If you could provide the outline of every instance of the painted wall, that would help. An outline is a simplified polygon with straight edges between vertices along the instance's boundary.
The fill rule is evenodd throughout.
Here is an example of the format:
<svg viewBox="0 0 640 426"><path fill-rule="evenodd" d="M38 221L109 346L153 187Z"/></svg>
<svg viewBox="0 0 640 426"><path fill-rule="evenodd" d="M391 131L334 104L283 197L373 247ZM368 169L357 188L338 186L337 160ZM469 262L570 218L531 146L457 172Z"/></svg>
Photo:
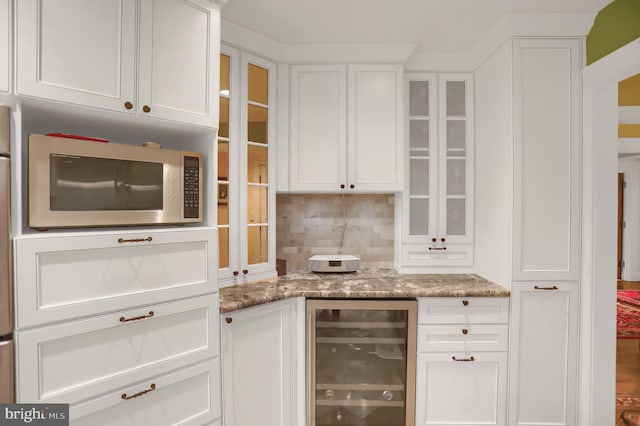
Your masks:
<svg viewBox="0 0 640 426"><path fill-rule="evenodd" d="M618 98L619 112L618 138L640 138L640 74L637 74L618 83Z"/></svg>
<svg viewBox="0 0 640 426"><path fill-rule="evenodd" d="M590 64L634 40L640 37L640 1L636 0L615 0L599 12L594 21L593 26L586 39L587 59L587 64Z"/></svg>

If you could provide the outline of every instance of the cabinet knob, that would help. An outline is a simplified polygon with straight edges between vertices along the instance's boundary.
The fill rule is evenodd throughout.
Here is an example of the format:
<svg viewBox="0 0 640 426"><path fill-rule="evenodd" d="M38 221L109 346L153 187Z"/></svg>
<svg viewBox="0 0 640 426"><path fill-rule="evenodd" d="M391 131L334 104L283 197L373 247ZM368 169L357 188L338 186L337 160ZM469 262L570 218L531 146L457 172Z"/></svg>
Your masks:
<svg viewBox="0 0 640 426"><path fill-rule="evenodd" d="M233 271L233 275L236 276L240 275L239 274L239 272L237 271Z"/></svg>
<svg viewBox="0 0 640 426"><path fill-rule="evenodd" d="M469 305L469 301L467 300L463 300L462 303L464 306L468 306Z"/></svg>
<svg viewBox="0 0 640 426"><path fill-rule="evenodd" d="M130 110L134 107L133 106L132 102L128 101L124 103L124 105L125 109Z"/></svg>
<svg viewBox="0 0 640 426"><path fill-rule="evenodd" d="M436 237L432 238L432 242L434 243L438 240L435 238Z"/></svg>
<svg viewBox="0 0 640 426"><path fill-rule="evenodd" d="M148 105L144 105L142 109L143 109L143 112L148 113L152 110L151 109Z"/></svg>
<svg viewBox="0 0 640 426"><path fill-rule="evenodd" d="M345 188L345 185L344 184L340 184L340 188L343 189Z"/></svg>
<svg viewBox="0 0 640 426"><path fill-rule="evenodd" d="M350 184L350 189L354 189L355 187L355 185L354 184Z"/></svg>
<svg viewBox="0 0 640 426"><path fill-rule="evenodd" d="M462 334L466 335L467 333L468 335L468 329L462 329Z"/></svg>
<svg viewBox="0 0 640 426"><path fill-rule="evenodd" d="M225 320L227 324L231 324L233 320L232 317L227 317Z"/></svg>
<svg viewBox="0 0 640 426"><path fill-rule="evenodd" d="M246 274L244 275L248 274L249 271L247 269L244 269L242 270L243 274Z"/></svg>
<svg viewBox="0 0 640 426"><path fill-rule="evenodd" d="M444 243L446 240L447 239L443 237L439 240Z"/></svg>

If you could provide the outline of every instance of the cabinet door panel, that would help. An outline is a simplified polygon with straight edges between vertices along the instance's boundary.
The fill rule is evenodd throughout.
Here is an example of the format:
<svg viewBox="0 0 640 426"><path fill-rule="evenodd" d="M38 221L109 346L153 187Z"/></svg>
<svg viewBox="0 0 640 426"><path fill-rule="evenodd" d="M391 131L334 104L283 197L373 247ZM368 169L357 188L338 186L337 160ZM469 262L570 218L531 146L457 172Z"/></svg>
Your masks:
<svg viewBox="0 0 640 426"><path fill-rule="evenodd" d="M124 101L134 101L136 2L124 0L104 0L97 2L88 2L81 0L63 0L52 2L33 0L16 1L17 49L17 93L125 112Z"/></svg>
<svg viewBox="0 0 640 426"><path fill-rule="evenodd" d="M124 425L139 426L170 424L174 425L195 426L206 424L221 416L220 397L220 375L219 358L215 358L193 366L163 376L153 377L81 403L70 406L70 418L74 426L120 426ZM135 398L126 400L122 398L122 394L131 395L150 388L150 384L156 385L152 391ZM214 422L214 426L220 423Z"/></svg>
<svg viewBox="0 0 640 426"><path fill-rule="evenodd" d="M18 360L21 372L18 378L18 397L20 401L76 402L85 398L87 394L95 394L115 386L122 386L132 381L219 355L218 322L218 294L177 302L148 306L87 319L24 331L18 333Z"/></svg>
<svg viewBox="0 0 640 426"><path fill-rule="evenodd" d="M441 354L419 353L417 366L416 417L416 425L422 426L481 425L505 425L506 407L507 352L479 352L477 353L451 353Z"/></svg>
<svg viewBox="0 0 640 426"><path fill-rule="evenodd" d="M579 119L580 81L579 40L552 40L544 42L527 40L514 41L514 259L513 280L574 280L578 278L580 195L579 145L580 141Z"/></svg>
<svg viewBox="0 0 640 426"><path fill-rule="evenodd" d="M394 191L402 189L403 168L402 93L402 67L368 66L349 66L349 80L348 113L349 119L348 154L350 163L349 174L349 183L355 185L356 190Z"/></svg>
<svg viewBox="0 0 640 426"><path fill-rule="evenodd" d="M424 352L440 352L445 351L450 352L473 351L506 351L508 346L508 325L502 325L494 324L488 325L466 324L460 324L458 325L445 325L419 326L418 331L418 350Z"/></svg>
<svg viewBox="0 0 640 426"><path fill-rule="evenodd" d="M147 232L133 231L120 233L24 238L16 238L16 264L18 327L22 328L40 324L161 301L173 297L185 297L207 293L217 289L216 274L217 262L211 260L217 252L216 230L211 229L193 231ZM125 242L139 238L141 242Z"/></svg>
<svg viewBox="0 0 640 426"><path fill-rule="evenodd" d="M503 297L433 297L418 298L419 308L418 320L420 324L486 324L507 323L509 318L509 298Z"/></svg>
<svg viewBox="0 0 640 426"><path fill-rule="evenodd" d="M514 284L511 298L513 307L512 312L510 351L511 355L510 378L510 424L515 425L548 424L559 425L575 425L575 406L577 363L576 341L577 331L577 284L537 283L539 284Z"/></svg>
<svg viewBox="0 0 640 426"><path fill-rule="evenodd" d="M208 2L200 0L177 1L144 0L141 4L140 45L140 99L137 106L138 114L213 127L218 126L217 105L219 58L219 46L220 18L219 9Z"/></svg>
<svg viewBox="0 0 640 426"><path fill-rule="evenodd" d="M291 66L291 97L292 101L291 118L291 190L318 190L339 191L341 184L347 184L346 168L347 160L346 137L346 67L341 65L331 66L300 66Z"/></svg>
<svg viewBox="0 0 640 426"><path fill-rule="evenodd" d="M226 396L224 403L224 426L247 425L282 426L290 424L288 408L291 396L290 381L290 343L286 340L290 338L290 308L289 301L283 301L222 315L221 323L223 376L223 388Z"/></svg>

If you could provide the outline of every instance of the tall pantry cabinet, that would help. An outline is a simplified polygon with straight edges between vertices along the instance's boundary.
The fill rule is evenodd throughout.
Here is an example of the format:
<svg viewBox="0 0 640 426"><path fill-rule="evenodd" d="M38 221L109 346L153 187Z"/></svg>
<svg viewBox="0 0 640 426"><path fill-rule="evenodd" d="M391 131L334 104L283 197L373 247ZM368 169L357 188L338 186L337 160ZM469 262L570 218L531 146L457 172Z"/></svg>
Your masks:
<svg viewBox="0 0 640 426"><path fill-rule="evenodd" d="M577 355L580 225L580 71L582 63L582 41L578 39L518 39L501 46L476 72L477 125L476 226L478 274L499 282L511 282L511 323L508 425L536 424L576 425ZM510 265L498 260L512 257Z"/></svg>
<svg viewBox="0 0 640 426"><path fill-rule="evenodd" d="M25 226L28 161L22 156L27 150L27 133L57 131L107 137L111 142L138 145L154 140L166 148L203 152L205 177L214 177L213 143L218 124L218 71L221 0L123 0L0 1L0 58L9 57L9 77L0 69L0 93L10 91L13 153L16 159L11 178L14 189L13 244L16 314L16 402L69 404L69 420L75 425L221 424L221 390L218 276L218 232L209 206L204 207L202 223L178 227L168 225L150 227L54 229L42 234ZM204 184L205 200L213 198L211 184Z"/></svg>

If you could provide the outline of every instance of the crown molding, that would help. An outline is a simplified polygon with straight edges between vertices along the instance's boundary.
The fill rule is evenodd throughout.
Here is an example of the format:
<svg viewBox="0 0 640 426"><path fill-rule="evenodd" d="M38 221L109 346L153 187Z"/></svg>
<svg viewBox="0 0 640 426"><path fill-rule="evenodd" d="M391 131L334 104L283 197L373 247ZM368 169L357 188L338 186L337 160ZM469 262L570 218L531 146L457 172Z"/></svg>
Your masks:
<svg viewBox="0 0 640 426"><path fill-rule="evenodd" d="M585 37L593 24L596 13L551 13L537 14L515 13L502 16L482 37L470 51L460 52L416 52L416 43L298 44L287 44L281 43L222 18L222 42L226 44L281 63L403 63L407 71L473 71L510 38L529 37Z"/></svg>

